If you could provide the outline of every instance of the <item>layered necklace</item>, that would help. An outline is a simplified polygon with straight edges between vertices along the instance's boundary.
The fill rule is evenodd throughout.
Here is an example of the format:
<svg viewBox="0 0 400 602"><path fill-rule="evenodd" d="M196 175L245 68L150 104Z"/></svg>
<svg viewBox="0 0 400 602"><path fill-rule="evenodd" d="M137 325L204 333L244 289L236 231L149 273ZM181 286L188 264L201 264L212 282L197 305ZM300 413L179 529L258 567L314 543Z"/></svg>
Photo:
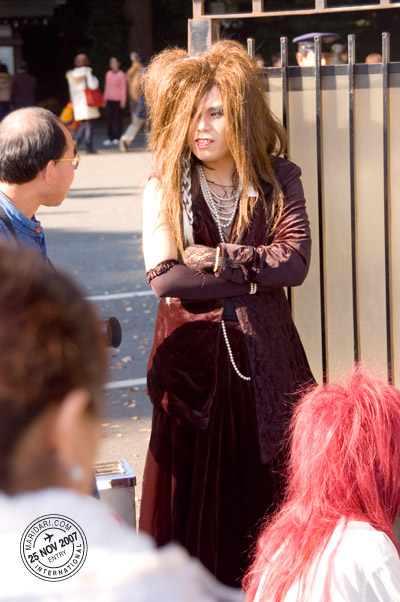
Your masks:
<svg viewBox="0 0 400 602"><path fill-rule="evenodd" d="M226 195L222 196L218 194L210 188L209 184L205 176L201 165L198 166L200 185L202 192L204 198L214 220L217 226L218 231L221 243L226 243L223 228L230 229L234 220L242 190L242 185L240 184L231 196ZM242 374L236 364L228 337L225 322L222 318L221 323L222 331L231 364L237 375L242 379L249 382L252 378ZM222 187L223 189L228 187Z"/></svg>
<svg viewBox="0 0 400 602"><path fill-rule="evenodd" d="M231 196L226 195L222 196L218 194L210 188L209 184L205 176L202 166L198 165L199 180L202 193L208 207L217 227L221 242L226 242L223 228L228 229L231 227L236 214L237 209L242 190L242 185L240 184L234 191Z"/></svg>

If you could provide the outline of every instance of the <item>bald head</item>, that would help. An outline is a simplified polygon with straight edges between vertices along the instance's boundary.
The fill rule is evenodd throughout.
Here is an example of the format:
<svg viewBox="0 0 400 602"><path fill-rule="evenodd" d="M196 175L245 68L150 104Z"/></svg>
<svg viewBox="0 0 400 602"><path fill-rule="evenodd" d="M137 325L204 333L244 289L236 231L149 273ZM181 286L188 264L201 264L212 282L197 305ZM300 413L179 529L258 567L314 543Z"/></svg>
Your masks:
<svg viewBox="0 0 400 602"><path fill-rule="evenodd" d="M10 184L23 184L34 180L40 171L46 166L49 161L61 158L65 152L67 145L66 131L60 120L52 113L44 108L30 107L11 112L0 124L0 182L6 182Z"/></svg>
<svg viewBox="0 0 400 602"><path fill-rule="evenodd" d="M81 53L77 55L74 60L75 67L89 66L91 64L87 55L83 53Z"/></svg>

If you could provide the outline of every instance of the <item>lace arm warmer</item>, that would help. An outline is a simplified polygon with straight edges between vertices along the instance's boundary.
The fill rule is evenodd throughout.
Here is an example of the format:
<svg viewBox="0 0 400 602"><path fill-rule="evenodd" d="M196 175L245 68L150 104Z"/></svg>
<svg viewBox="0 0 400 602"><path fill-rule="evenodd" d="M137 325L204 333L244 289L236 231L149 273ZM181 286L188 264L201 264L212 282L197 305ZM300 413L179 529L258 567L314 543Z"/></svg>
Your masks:
<svg viewBox="0 0 400 602"><path fill-rule="evenodd" d="M199 300L218 299L243 295L249 293L250 287L248 283L238 284L226 281L211 274L198 271L178 263L176 260L169 260L159 263L154 269L147 271L148 280L155 294L159 297L174 297L191 300Z"/></svg>
<svg viewBox="0 0 400 602"><path fill-rule="evenodd" d="M234 244L220 244L220 255L216 275L220 278L241 284L245 282L252 282L273 287L286 286L297 286L303 282L308 272L311 249L311 240L309 223L305 207L304 193L300 179L300 169L290 162L279 176L285 197L282 215L276 227L271 244L254 247Z"/></svg>

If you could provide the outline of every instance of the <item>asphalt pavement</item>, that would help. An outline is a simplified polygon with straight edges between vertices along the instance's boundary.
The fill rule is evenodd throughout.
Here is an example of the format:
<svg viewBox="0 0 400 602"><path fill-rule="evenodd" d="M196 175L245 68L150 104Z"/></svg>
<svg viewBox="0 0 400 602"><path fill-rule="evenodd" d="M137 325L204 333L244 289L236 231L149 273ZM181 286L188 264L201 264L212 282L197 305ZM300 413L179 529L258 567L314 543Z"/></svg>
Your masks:
<svg viewBox="0 0 400 602"><path fill-rule="evenodd" d="M145 377L147 360L151 346L158 303L146 281L141 242L141 191L151 170L151 155L145 149L145 139L143 131L136 139L130 152L122 153L116 148L103 148L102 143L106 132L99 126L94 140L99 154L91 155L80 152L82 158L69 194L61 206L54 208L42 207L37 214L44 228L49 256L55 267L72 275L103 317L116 316L122 324L122 342L120 348L109 350L110 366L104 398L104 411L102 419L102 432L97 461L104 462L126 458L137 475L136 497L138 510L140 505L142 478L151 425L151 406L146 391Z"/></svg>

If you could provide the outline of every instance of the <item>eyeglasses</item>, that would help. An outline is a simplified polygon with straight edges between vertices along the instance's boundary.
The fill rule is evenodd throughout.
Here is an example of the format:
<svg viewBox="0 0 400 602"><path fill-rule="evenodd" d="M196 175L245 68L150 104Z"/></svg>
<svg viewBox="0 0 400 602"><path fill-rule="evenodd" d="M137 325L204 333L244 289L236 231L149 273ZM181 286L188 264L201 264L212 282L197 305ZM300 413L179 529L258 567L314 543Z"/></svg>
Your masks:
<svg viewBox="0 0 400 602"><path fill-rule="evenodd" d="M76 157L70 159L68 158L53 160L56 162L65 162L69 161L72 162L73 169L76 170L78 167L81 159L79 155L74 156Z"/></svg>

